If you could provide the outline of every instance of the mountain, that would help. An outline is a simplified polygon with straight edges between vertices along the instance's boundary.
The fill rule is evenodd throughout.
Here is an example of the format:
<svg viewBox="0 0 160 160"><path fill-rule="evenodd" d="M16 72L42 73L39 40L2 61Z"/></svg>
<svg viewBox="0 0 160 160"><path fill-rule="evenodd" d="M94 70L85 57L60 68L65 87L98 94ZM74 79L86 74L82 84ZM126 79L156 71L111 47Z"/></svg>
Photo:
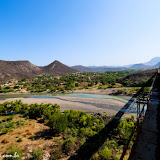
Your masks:
<svg viewBox="0 0 160 160"><path fill-rule="evenodd" d="M135 64L128 68L129 69L146 69L151 68L149 66L145 65L142 63L138 64Z"/></svg>
<svg viewBox="0 0 160 160"><path fill-rule="evenodd" d="M135 64L129 67L128 69L145 69L158 68L160 65L160 57L155 57L153 58L149 61L145 63Z"/></svg>
<svg viewBox="0 0 160 160"><path fill-rule="evenodd" d="M81 72L92 72L94 70L91 68L80 65L75 65L77 66L73 66L70 68L77 70Z"/></svg>
<svg viewBox="0 0 160 160"><path fill-rule="evenodd" d="M48 65L43 67L44 74L45 73L59 75L65 75L67 73L73 73L77 72L77 70L67 66L56 60L54 62Z"/></svg>
<svg viewBox="0 0 160 160"><path fill-rule="evenodd" d="M75 69L81 72L98 72L113 71L127 70L132 69L148 69L157 68L159 67L160 57L155 57L153 58L149 61L145 63L133 64L126 65L122 66L104 66L106 65L102 66L85 66L79 65L73 66L70 68Z"/></svg>
<svg viewBox="0 0 160 160"><path fill-rule="evenodd" d="M99 67L99 66L95 68L89 68L93 70L92 71L96 72L100 72L111 71L117 71L126 70L126 68L124 67L106 67L108 66L104 67Z"/></svg>
<svg viewBox="0 0 160 160"><path fill-rule="evenodd" d="M159 68L160 64L160 57L156 57L154 58L153 58L149 61L145 63L136 64L125 66L120 67L116 66L88 66L88 67L80 65L69 67L56 60L52 63L46 66L40 67L33 64L28 61L8 61L0 60L0 80L1 82L6 80L15 79L20 80L18 79L26 78L30 78L38 75L45 74L64 75L70 73L74 73L79 71L82 72L97 72L114 71L118 71L130 69L146 69Z"/></svg>
<svg viewBox="0 0 160 160"><path fill-rule="evenodd" d="M0 81L3 81L12 79L16 79L29 78L39 75L49 73L47 74L64 75L69 73L73 73L77 72L77 71L65 65L58 61L54 61L54 62L47 66L41 67L39 67L33 64L28 61L6 61L0 60Z"/></svg>
<svg viewBox="0 0 160 160"><path fill-rule="evenodd" d="M160 62L155 65L151 67L153 68L159 68L160 66Z"/></svg>
<svg viewBox="0 0 160 160"><path fill-rule="evenodd" d="M123 67L114 67L100 66L93 66L95 67L91 66L93 67L90 66L88 67L80 65L75 65L77 66L72 66L71 68L75 69L81 72L98 72L113 71L117 71L124 70L127 68Z"/></svg>
<svg viewBox="0 0 160 160"><path fill-rule="evenodd" d="M12 79L29 78L35 76L39 74L41 74L41 68L36 66L32 64L28 61L2 61L1 59L0 64L0 79L1 81L6 80Z"/></svg>
<svg viewBox="0 0 160 160"><path fill-rule="evenodd" d="M153 66L160 62L160 57L155 57L153 58L149 61L143 64L149 66Z"/></svg>

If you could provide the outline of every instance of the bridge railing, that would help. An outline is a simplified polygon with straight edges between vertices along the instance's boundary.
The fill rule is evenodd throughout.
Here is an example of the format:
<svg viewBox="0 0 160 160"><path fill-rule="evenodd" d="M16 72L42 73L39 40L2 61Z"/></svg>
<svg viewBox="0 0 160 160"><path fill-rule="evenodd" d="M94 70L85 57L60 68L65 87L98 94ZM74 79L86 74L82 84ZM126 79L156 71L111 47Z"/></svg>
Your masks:
<svg viewBox="0 0 160 160"><path fill-rule="evenodd" d="M147 104L147 108L149 103L150 97L151 96L155 81L157 77L158 72L159 73L158 71L155 75L154 79L150 88L149 92L145 93L147 92L143 92L144 94L138 96L136 101L137 105L137 120L133 129L132 130L131 134L128 140L126 145L125 146L122 154L120 160L123 160L124 157L131 141L135 132L136 132L136 128L137 130L137 134L136 139L137 139L140 128L140 121L142 117L144 114L145 107ZM142 104L142 107L139 106ZM132 148L133 150L133 147Z"/></svg>

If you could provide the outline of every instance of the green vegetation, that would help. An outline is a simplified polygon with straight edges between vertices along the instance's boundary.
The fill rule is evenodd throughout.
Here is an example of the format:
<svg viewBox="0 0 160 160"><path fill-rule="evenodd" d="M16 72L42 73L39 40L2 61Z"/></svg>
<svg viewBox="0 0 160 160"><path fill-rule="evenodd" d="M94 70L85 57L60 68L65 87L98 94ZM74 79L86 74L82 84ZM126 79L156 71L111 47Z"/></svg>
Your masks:
<svg viewBox="0 0 160 160"><path fill-rule="evenodd" d="M98 152L93 155L92 160L98 160L105 159L103 160L114 159L120 159L121 155L123 151L123 148L127 142L134 126L134 119L133 115L130 119L129 116L127 119L127 116L125 121L120 121L120 122L117 128L114 129L109 139L108 137L107 139L103 145L99 150ZM129 148L130 150L133 144L134 138L135 140L135 135L134 135L130 143Z"/></svg>
<svg viewBox="0 0 160 160"><path fill-rule="evenodd" d="M101 89L120 87L140 87L146 83L148 79L149 79L154 75L155 71L142 71L128 70L126 71L108 71L104 73L100 73L86 72L82 73L70 74L63 76L58 77L51 75L43 74L45 75L35 77L35 78L22 80L13 82L12 83L2 84L0 87L0 93L15 92L20 91L23 89L31 93L36 93L47 92L52 93L57 92L61 92L63 93L68 90L96 88Z"/></svg>
<svg viewBox="0 0 160 160"><path fill-rule="evenodd" d="M49 132L53 137L58 135L61 139L54 139L56 146L50 153L52 160L61 158L65 155L71 155L77 150L82 147L88 146L93 148L97 145L98 147L97 152L93 155L91 159L94 160L120 159L124 146L125 146L135 124L134 117L129 118L129 117L124 120L117 120L112 117L108 117L107 113L103 115L95 115L87 114L82 111L66 110L62 113L60 110L60 106L56 104L30 104L32 105L25 104L20 101L13 102L6 102L0 105L0 115L5 118L0 120L0 135L5 134L12 130L25 124L25 121L21 120L14 120L14 115L19 114L23 117L27 119L34 119L48 126ZM0 89L0 93L15 92L25 90L29 91L30 93L41 92L47 92L52 93L57 92L61 92L63 93L68 90L81 89L87 89L94 88L103 89L119 87L119 89L114 91L114 94L134 94L151 78L153 73L146 75L147 71L143 72L139 71L138 72L132 71L120 71L116 72L94 73L84 73L70 74L65 76L57 77L50 75L45 75L39 76L35 78L29 79L23 79L19 81L1 85ZM18 159L21 159L22 155L22 151L18 148L12 145L7 149L6 154L12 154L17 152L19 156ZM42 159L43 153L42 149L34 149L31 159L38 160ZM36 141L37 139L36 134L35 136L30 133L29 141ZM18 135L16 141L17 144L22 144L25 138L21 139ZM100 135L96 140L96 142L87 144L89 140ZM9 143L8 139L5 138L0 142L5 144ZM148 92L150 88L145 85L143 92ZM107 136L103 145L101 144L103 136ZM129 146L130 149L133 146L134 136ZM104 130L109 130L108 135L104 135ZM126 89L120 87L133 87ZM12 157L8 157L7 159L12 159ZM87 153L81 153L85 155ZM151 79L150 83L153 81ZM107 126L109 128L104 128Z"/></svg>
<svg viewBox="0 0 160 160"><path fill-rule="evenodd" d="M1 134L5 134L12 130L14 128L20 127L21 126L25 124L25 122L21 120L16 121L12 121L13 117L13 116L6 118L0 121L0 132Z"/></svg>
<svg viewBox="0 0 160 160"><path fill-rule="evenodd" d="M61 134L64 139L54 139L57 146L51 153L51 158L56 159L61 158L63 154L67 154L67 155L72 153L85 143L87 139L99 133L110 120L105 118L109 114L103 115L105 116L100 115L92 116L91 114L87 114L81 111L67 110L62 113L60 109L59 105L55 104L56 105L48 104L32 104L30 105L24 104L20 101L13 102L6 102L0 105L0 112L3 117L9 114L20 114L24 117L38 120L43 119L44 124L49 126L51 132L53 136L57 134ZM114 129L110 136L103 145L91 159L116 159L122 152L123 148L127 141L134 125L134 117L126 118L126 121L120 121L118 127ZM0 121L0 125L5 126L5 128L2 127L1 129L7 129L16 127L20 126L24 124L24 122L20 120L16 121L12 121L13 119L13 115L9 117L5 118ZM37 149L34 150L32 159L42 159L42 150ZM32 134L28 139L35 140L35 138ZM22 142L22 138L18 137L17 142ZM10 153L14 150L12 146L12 150L7 153Z"/></svg>
<svg viewBox="0 0 160 160"><path fill-rule="evenodd" d="M142 87L131 87L133 88L129 88L119 89L115 91L116 90L113 90L113 94L118 95L119 94L123 94L130 95L128 94L132 95L138 92L141 88ZM150 87L143 87L142 93L143 92L149 92L150 91Z"/></svg>
<svg viewBox="0 0 160 160"><path fill-rule="evenodd" d="M21 160L23 152L22 154L22 150L13 145L10 145L8 149L7 150L6 155L11 156L9 157L4 158L7 160L11 160L16 159L17 160Z"/></svg>
<svg viewBox="0 0 160 160"><path fill-rule="evenodd" d="M22 138L20 138L16 141L18 142L22 142Z"/></svg>
<svg viewBox="0 0 160 160"><path fill-rule="evenodd" d="M43 153L41 149L36 149L33 151L33 155L32 160L42 160L43 156L42 158Z"/></svg>
<svg viewBox="0 0 160 160"><path fill-rule="evenodd" d="M52 160L56 160L62 157L63 152L61 147L56 148L58 149L53 150L50 154L51 154L51 158L50 159Z"/></svg>

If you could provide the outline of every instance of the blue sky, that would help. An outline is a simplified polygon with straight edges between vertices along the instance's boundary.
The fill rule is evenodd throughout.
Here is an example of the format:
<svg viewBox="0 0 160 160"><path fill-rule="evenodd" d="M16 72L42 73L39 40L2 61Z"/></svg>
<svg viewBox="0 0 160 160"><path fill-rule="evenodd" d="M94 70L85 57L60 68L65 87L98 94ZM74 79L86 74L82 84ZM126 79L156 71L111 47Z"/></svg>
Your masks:
<svg viewBox="0 0 160 160"><path fill-rule="evenodd" d="M58 60L67 65L77 65L79 64L88 66L89 65L122 65L138 63L149 61L151 58L160 56L160 0L0 0L0 60L28 60L33 64L41 66L46 65L56 60Z"/></svg>

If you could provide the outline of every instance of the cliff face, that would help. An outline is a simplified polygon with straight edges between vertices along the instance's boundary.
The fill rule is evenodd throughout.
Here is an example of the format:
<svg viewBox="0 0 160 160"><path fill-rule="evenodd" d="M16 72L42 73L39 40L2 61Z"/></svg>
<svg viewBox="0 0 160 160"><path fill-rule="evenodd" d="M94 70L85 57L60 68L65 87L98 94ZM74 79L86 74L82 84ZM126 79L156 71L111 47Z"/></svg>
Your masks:
<svg viewBox="0 0 160 160"><path fill-rule="evenodd" d="M28 61L4 61L0 60L0 81L3 81L12 79L16 79L29 78L46 73L50 74L63 75L70 73L74 73L77 71L63 64L58 61L54 61L54 62L47 66L41 67L37 67L39 66L34 65Z"/></svg>

